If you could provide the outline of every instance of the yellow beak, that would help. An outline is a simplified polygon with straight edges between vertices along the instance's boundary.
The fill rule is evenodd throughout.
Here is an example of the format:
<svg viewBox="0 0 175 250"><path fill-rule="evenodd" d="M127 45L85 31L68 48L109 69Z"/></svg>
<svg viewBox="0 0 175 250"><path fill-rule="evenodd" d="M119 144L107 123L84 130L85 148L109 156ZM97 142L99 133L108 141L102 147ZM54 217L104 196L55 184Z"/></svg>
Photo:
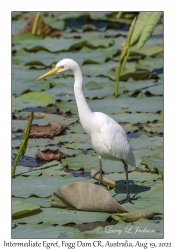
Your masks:
<svg viewBox="0 0 175 250"><path fill-rule="evenodd" d="M48 72L38 78L37 81L42 79L46 78L46 77L56 73L59 69L60 68L55 68L57 67L54 68Z"/></svg>

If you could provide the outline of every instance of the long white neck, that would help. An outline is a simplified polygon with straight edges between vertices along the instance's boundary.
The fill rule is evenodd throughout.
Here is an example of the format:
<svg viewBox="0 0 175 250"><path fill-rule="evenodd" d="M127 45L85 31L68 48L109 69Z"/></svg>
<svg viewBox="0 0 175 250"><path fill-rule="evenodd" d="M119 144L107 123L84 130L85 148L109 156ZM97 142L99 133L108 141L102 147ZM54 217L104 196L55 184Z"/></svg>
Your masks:
<svg viewBox="0 0 175 250"><path fill-rule="evenodd" d="M89 126L91 122L93 116L93 112L90 109L87 103L83 93L82 86L83 79L82 74L80 68L78 64L76 64L76 66L72 69L74 76L74 90L76 102L80 119L80 121L83 127L87 133L88 134L92 133L91 132L90 129L91 126Z"/></svg>

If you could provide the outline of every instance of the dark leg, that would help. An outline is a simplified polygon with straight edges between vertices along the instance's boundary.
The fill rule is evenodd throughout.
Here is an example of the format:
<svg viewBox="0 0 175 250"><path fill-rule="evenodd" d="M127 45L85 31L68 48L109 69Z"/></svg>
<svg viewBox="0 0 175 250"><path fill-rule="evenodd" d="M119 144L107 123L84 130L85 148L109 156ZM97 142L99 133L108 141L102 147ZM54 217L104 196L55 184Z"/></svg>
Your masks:
<svg viewBox="0 0 175 250"><path fill-rule="evenodd" d="M138 198L139 197L134 198L130 198L129 186L128 177L128 166L122 158L121 161L123 162L126 176L126 180L127 192L127 197L124 199L118 202L121 204L123 204L125 202L129 202L133 204L135 204L131 201L133 200L137 200Z"/></svg>
<svg viewBox="0 0 175 250"><path fill-rule="evenodd" d="M100 172L99 170L100 175L99 180L99 186L101 184L102 178L102 163L100 155L99 158L99 166Z"/></svg>

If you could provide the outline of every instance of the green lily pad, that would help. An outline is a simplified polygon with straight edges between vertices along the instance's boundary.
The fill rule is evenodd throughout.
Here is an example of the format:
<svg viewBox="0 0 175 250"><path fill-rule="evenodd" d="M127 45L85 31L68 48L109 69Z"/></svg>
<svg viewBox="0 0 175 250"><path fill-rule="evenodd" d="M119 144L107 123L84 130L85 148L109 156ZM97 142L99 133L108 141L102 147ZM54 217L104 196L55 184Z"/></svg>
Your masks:
<svg viewBox="0 0 175 250"><path fill-rule="evenodd" d="M163 181L160 182L162 183L158 183L155 187L153 182L149 189L148 188L145 191L138 194L136 190L135 189L136 196L140 196L142 198L138 198L138 200L134 202L134 206L131 206L133 205L128 203L126 204L125 205L126 209L128 209L128 211L133 212L145 209L153 210L155 214L156 213L163 214ZM148 183L145 183L146 186L147 187L148 187ZM126 193L125 195L121 196L121 200L123 196L124 197L125 197ZM132 190L132 186L130 186L131 192ZM145 187L145 186L139 186L143 188ZM117 199L120 199L119 195L118 196L119 198ZM126 188L127 187L125 187L124 192Z"/></svg>
<svg viewBox="0 0 175 250"><path fill-rule="evenodd" d="M33 203L39 206L41 207L39 208L49 208L51 205L51 201L52 197L51 196L47 198L44 198L32 197L26 198L12 197L12 202L20 201L22 204L29 203ZM32 217L28 217L26 218L30 218Z"/></svg>
<svg viewBox="0 0 175 250"><path fill-rule="evenodd" d="M130 212L134 212L143 210L147 209L149 210L153 210L156 215L158 213L163 214L163 181L159 179L159 180L155 181L145 182L144 183L138 182L134 184L130 184L129 186L130 194L131 197L138 197L138 199L133 201L134 202L134 206L130 203L125 203L124 205L126 209ZM120 182L115 189L110 190L109 192L111 195L117 202L125 198L126 198L126 184ZM130 172L129 174L129 181L130 179Z"/></svg>
<svg viewBox="0 0 175 250"><path fill-rule="evenodd" d="M15 223L19 223L36 224L43 222L45 223L49 220L50 223L55 224L64 225L70 223L74 223L78 224L83 223L88 223L96 221L106 221L106 220L110 215L110 213L102 212L94 212L82 211L72 210L60 209L52 207L50 208L42 208L42 212L38 214L33 214L32 216L28 217L18 218L14 220Z"/></svg>
<svg viewBox="0 0 175 250"><path fill-rule="evenodd" d="M101 65L95 65L91 64L87 65L84 65L81 67L82 73L84 76L89 76L93 77L98 76L108 76L108 71L113 68L115 68L119 66L119 62L115 62L111 60ZM128 67L134 67L135 65L135 63L131 62L129 62L127 63ZM112 78L110 79L114 80L117 78Z"/></svg>
<svg viewBox="0 0 175 250"><path fill-rule="evenodd" d="M54 29L58 30L62 30L64 29L66 25L64 21L63 20L59 20L59 21L55 18L48 16L44 16L43 14L42 18L44 22Z"/></svg>
<svg viewBox="0 0 175 250"><path fill-rule="evenodd" d="M162 133L163 135L163 124L161 123L158 123L154 124L144 124L143 128L144 130L144 131L156 133Z"/></svg>
<svg viewBox="0 0 175 250"><path fill-rule="evenodd" d="M130 122L134 124L139 123L144 123L156 121L161 121L162 123L162 119L163 119L161 115L157 114L150 113L146 113L146 116L145 113L139 113L133 112L131 113L125 113L111 114L110 116L115 120L118 122ZM156 127L157 123L155 124L150 124L150 126ZM148 129L147 131L149 131Z"/></svg>
<svg viewBox="0 0 175 250"><path fill-rule="evenodd" d="M35 112L34 115L33 124L43 125L47 125L50 122L54 120L56 120L63 123L68 126L73 123L77 122L79 118L78 117L77 115L70 117L66 117L66 118L60 115L56 114L47 113L39 112ZM16 118L18 118L12 121L12 129L15 130L20 128L21 129L23 128L23 124L25 124L27 119L28 119L30 112L19 112L15 114Z"/></svg>
<svg viewBox="0 0 175 250"><path fill-rule="evenodd" d="M27 198L32 196L39 197L47 197L51 196L54 191L63 186L67 184L67 185L73 182L74 182L74 178L72 174L70 174L65 177L62 177L58 175L54 176L46 176L46 175L38 177L39 176L31 176L27 178L22 176L19 176L14 179L13 179L12 183L13 187L12 194L15 197ZM83 182L89 181L94 182L93 180L87 177L88 178L77 177L76 179L77 183L79 181L85 181Z"/></svg>
<svg viewBox="0 0 175 250"><path fill-rule="evenodd" d="M21 109L23 108L32 107L45 107L51 104L54 104L55 102L55 100L47 94L43 92L31 92L22 95L18 97L12 99L12 110L16 110L17 105L22 105L19 107L23 107L21 108L18 108L18 110L23 110Z"/></svg>
<svg viewBox="0 0 175 250"><path fill-rule="evenodd" d="M26 203L22 205L23 204L19 201L14 201L16 202L12 202L12 217L14 218L18 216L22 216L20 215L24 216L28 215L32 212L38 210L39 206L33 203Z"/></svg>
<svg viewBox="0 0 175 250"><path fill-rule="evenodd" d="M113 96L106 96L105 100L105 104L104 105L104 100L98 99L93 100L89 100L88 103L90 107L93 111L103 112L107 114L112 113L121 113L125 111L130 112L156 112L161 111L163 110L163 106L162 97L156 96L150 97L146 97L146 95L140 92L136 98L128 97L128 96L124 94L120 95L117 99ZM146 105L143 104L147 103L146 104Z"/></svg>
<svg viewBox="0 0 175 250"><path fill-rule="evenodd" d="M31 52L29 53L23 50L19 50L12 59L12 62L15 64L34 65L38 65L51 66L64 58L73 58L71 59L78 61L79 65L90 63L95 63L100 64L104 63L107 59L112 59L113 55L117 53L115 46L111 46L113 47L105 48L98 48L95 50L93 50L87 47L84 47L77 52L75 53L62 52L58 54L54 54L43 50L38 51L37 53L33 53Z"/></svg>
<svg viewBox="0 0 175 250"><path fill-rule="evenodd" d="M112 39L108 38L103 39L98 37L93 36L89 36L88 39L88 43L86 39L80 39L77 41L73 39L69 39L59 38L59 44L57 38L47 38L40 40L39 46L37 40L32 40L33 38L32 36L26 40L23 41L23 43L18 43L14 42L14 44L13 49L17 50L24 49L24 48L32 52L42 50L46 50L52 52L58 52L72 50L86 46L94 48L103 47L109 47L109 46L114 44L114 42ZM30 40L29 40L30 38L32 39Z"/></svg>
<svg viewBox="0 0 175 250"><path fill-rule="evenodd" d="M143 79L150 74L150 71L148 70L144 70L140 71L136 69L136 67L132 68L128 68L123 70L120 76L120 80L123 81L127 81L130 77L134 79L134 80L138 80ZM110 79L115 80L117 76L118 68L119 67L115 68L117 67L109 69L107 73L108 77L110 77Z"/></svg>
<svg viewBox="0 0 175 250"><path fill-rule="evenodd" d="M69 228L61 226L54 226L49 222L45 222L45 223L37 225L31 225L27 224L23 225L19 225L15 228L12 231L12 237L13 239L18 238L26 238L26 239L30 238L34 238L38 239L40 238L45 239L52 238L50 239L57 238L55 239L68 237L68 234L71 238L72 233L75 232L79 233L78 229ZM47 245L46 242L45 245Z"/></svg>
<svg viewBox="0 0 175 250"><path fill-rule="evenodd" d="M25 27L28 21L28 20L21 19L19 20L13 20L12 25L12 36L17 35L15 34L19 33L20 30Z"/></svg>
<svg viewBox="0 0 175 250"><path fill-rule="evenodd" d="M148 137L145 135L140 136L139 138L135 139L130 139L130 141L131 147L135 149L136 150L144 149L147 148L153 150L154 150L159 147L163 145L163 138L161 137L156 136L152 137Z"/></svg>
<svg viewBox="0 0 175 250"><path fill-rule="evenodd" d="M163 157L161 156L157 153L155 154L153 154L150 158L146 157L143 157L141 163L143 165L147 165L150 169L154 168L154 167L158 169L160 175L161 173L162 175L163 169Z"/></svg>
<svg viewBox="0 0 175 250"><path fill-rule="evenodd" d="M117 99L113 96L112 95L108 95L103 99L90 99L86 101L93 112L102 112L111 115L111 113L122 113L127 111L128 112L140 112L142 113L147 112L152 113L160 111L164 110L163 109L162 97L158 96L146 97L146 95L140 92L136 98L129 97L125 94L120 95ZM64 112L68 109L72 110L73 114L76 114L76 102L73 100L69 102L65 101L61 101L61 102L57 104L57 108ZM144 103L148 103L145 106ZM155 116L155 121L156 119L156 114Z"/></svg>
<svg viewBox="0 0 175 250"><path fill-rule="evenodd" d="M62 164L70 166L72 168L78 168L83 167L85 171L86 172L90 172L92 169L99 170L99 160L97 155L93 154L94 155L90 154L84 155L85 154L81 154L74 158L67 158L62 160ZM107 173L114 172L120 172L124 170L123 162L104 160L106 159L102 159L102 161L103 171Z"/></svg>
<svg viewBox="0 0 175 250"><path fill-rule="evenodd" d="M154 174L150 173L138 172L134 171L130 173L129 174L129 180L133 182L133 183L135 182L139 183L137 182L155 181L162 178L162 175ZM126 178L126 177L125 173L120 173L122 174L116 173L111 174L107 175L107 179L108 178L115 181L121 180L125 180Z"/></svg>

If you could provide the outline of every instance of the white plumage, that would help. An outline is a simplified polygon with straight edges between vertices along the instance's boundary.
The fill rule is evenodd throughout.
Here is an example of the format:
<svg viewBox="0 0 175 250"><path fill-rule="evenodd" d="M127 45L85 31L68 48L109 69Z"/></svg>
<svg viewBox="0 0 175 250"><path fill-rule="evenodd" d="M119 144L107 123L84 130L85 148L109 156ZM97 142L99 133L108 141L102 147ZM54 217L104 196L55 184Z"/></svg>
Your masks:
<svg viewBox="0 0 175 250"><path fill-rule="evenodd" d="M86 132L89 136L91 140L92 145L99 157L100 169L100 177L99 184L101 183L102 175L102 165L101 158L119 161L123 162L126 174L127 190L127 198L120 202L128 201L131 202L131 199L129 193L128 176L128 168L127 163L134 167L136 164L134 155L132 151L125 132L121 126L117 122L107 115L103 113L99 112L92 112L89 107L83 94L82 87L83 77L79 66L74 60L70 59L63 59L57 63L55 68L50 71L37 79L40 80L52 74L57 73L63 72L69 70L73 72L75 80L74 81L74 90L80 121L82 126ZM132 198L133 199L137 198Z"/></svg>

